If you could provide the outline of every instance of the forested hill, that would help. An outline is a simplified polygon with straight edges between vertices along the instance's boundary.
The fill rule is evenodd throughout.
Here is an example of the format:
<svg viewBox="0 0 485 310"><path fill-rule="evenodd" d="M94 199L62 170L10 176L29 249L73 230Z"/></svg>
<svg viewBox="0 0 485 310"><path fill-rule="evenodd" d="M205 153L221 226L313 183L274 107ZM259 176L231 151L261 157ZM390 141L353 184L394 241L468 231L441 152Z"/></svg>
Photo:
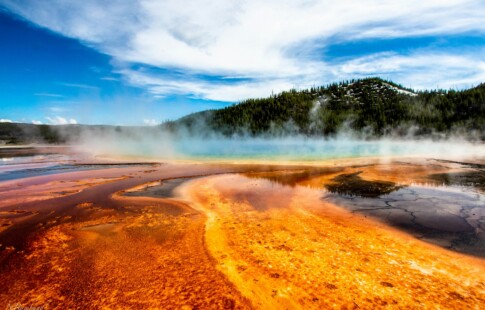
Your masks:
<svg viewBox="0 0 485 310"><path fill-rule="evenodd" d="M268 98L250 99L223 109L195 113L172 122L167 122L162 126L175 132L186 131L195 134L203 134L209 132L215 132L227 135L276 135L297 134L323 136L330 136L344 130L374 136L380 136L388 134L399 135L464 134L485 139L485 84L464 91L440 90L417 92L377 77L331 84L323 87L317 87L306 90L294 90L286 91Z"/></svg>

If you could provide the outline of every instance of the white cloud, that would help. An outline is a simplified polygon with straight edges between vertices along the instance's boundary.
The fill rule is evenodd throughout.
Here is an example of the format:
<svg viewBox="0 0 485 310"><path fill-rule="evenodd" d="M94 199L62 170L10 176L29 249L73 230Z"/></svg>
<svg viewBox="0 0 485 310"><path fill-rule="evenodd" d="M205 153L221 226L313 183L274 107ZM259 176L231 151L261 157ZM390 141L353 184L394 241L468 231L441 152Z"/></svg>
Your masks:
<svg viewBox="0 0 485 310"><path fill-rule="evenodd" d="M9 119L0 119L0 123L12 123L13 121Z"/></svg>
<svg viewBox="0 0 485 310"><path fill-rule="evenodd" d="M198 98L204 98L219 101L237 101L252 97L262 97L266 96L272 92L276 93L294 87L294 84L283 80L275 80L271 79L264 81L257 81L233 84L220 84L202 80L190 80L186 79L178 80L167 79L162 77L153 76L139 71L123 71L130 83L137 86L144 87L151 93L156 96L171 94L186 94Z"/></svg>
<svg viewBox="0 0 485 310"><path fill-rule="evenodd" d="M144 119L143 122L145 125L150 126L155 126L160 124L160 122L155 120L156 119Z"/></svg>
<svg viewBox="0 0 485 310"><path fill-rule="evenodd" d="M470 87L485 79L485 59L479 56L485 52L484 50L477 55L473 55L466 54L458 55L439 53L418 53L407 55L401 55L394 53L386 53L362 57L348 61L339 66L336 75L339 78L345 78L351 76L367 76L379 72L383 77L390 76L396 77L399 82L407 86L417 89L444 88L453 88L457 89Z"/></svg>
<svg viewBox="0 0 485 310"><path fill-rule="evenodd" d="M458 55L439 53L427 53L423 52L406 55L401 55L394 53L383 53L361 57L334 64L323 74L319 76L301 76L293 78L269 79L265 80L260 79L233 84L226 83L222 84L209 81L184 79L178 80L168 79L138 71L128 70L123 71L130 84L146 88L150 92L155 95L180 94L189 94L195 97L221 101L238 101L252 97L263 97L292 88L302 89L322 84L322 81L336 81L369 76L379 75L385 78L394 77L396 81L406 86L418 89L443 88L452 88L456 89L471 87L481 81L485 81L485 60L478 55Z"/></svg>
<svg viewBox="0 0 485 310"><path fill-rule="evenodd" d="M66 118L59 116L55 116L53 117L46 117L47 121L48 119L49 124L56 125L77 124L77 122L75 119L71 118Z"/></svg>
<svg viewBox="0 0 485 310"><path fill-rule="evenodd" d="M36 125L40 125L44 123L43 122L38 120L32 120L32 124Z"/></svg>
<svg viewBox="0 0 485 310"><path fill-rule="evenodd" d="M483 65L471 66L473 62L483 63L483 57L475 53L432 51L415 51L407 55L389 54L377 54L336 63L325 55L325 48L328 44L366 38L377 39L411 37L427 35L450 35L462 33L484 35L485 2L481 0L409 0L405 1L385 0L319 0L280 1L234 0L147 0L129 1L117 0L106 2L87 0L81 2L56 0L37 1L31 0L23 1L3 0L4 5L14 12L37 24L67 36L79 39L102 52L111 55L118 72L130 83L147 89L156 96L174 93L188 94L207 99L232 101L257 96L265 96L274 91L294 87L323 84L338 79L369 75L390 76L403 84L409 81L418 87L438 83L442 85L477 83L483 80L484 70ZM140 63L155 67L172 69L183 72L183 77L176 79L152 72L130 69L131 63ZM244 76L247 80L224 83L200 77L201 74L231 78ZM79 87L88 85L65 84L66 86ZM466 64L461 69L455 63Z"/></svg>

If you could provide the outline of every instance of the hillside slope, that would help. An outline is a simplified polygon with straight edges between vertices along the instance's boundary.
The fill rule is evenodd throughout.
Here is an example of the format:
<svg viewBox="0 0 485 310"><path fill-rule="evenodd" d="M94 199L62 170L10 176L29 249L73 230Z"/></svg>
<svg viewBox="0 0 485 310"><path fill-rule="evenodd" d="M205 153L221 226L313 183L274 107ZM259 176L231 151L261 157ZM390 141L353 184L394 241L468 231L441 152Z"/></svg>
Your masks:
<svg viewBox="0 0 485 310"><path fill-rule="evenodd" d="M420 92L415 92L394 83L377 78L367 78L298 91L293 89L267 98L250 99L223 109L201 112L190 115L173 122L169 122L163 125L173 131L188 131L193 134L212 132L222 133L227 136L238 134L257 136L258 135L274 135L299 134L317 136L330 136L344 130L375 136L380 136L388 134L403 135L448 134L460 132L464 134L478 136L485 140L485 84L465 91L447 91L439 90Z"/></svg>

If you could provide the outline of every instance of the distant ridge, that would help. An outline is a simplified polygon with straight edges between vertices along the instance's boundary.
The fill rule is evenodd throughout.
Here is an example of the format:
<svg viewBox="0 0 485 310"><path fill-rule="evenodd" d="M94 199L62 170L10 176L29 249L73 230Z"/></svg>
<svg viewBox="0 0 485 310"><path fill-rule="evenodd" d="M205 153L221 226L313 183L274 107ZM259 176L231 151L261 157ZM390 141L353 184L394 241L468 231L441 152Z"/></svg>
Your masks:
<svg viewBox="0 0 485 310"><path fill-rule="evenodd" d="M176 135L206 136L211 135L236 136L274 136L297 135L330 137L342 132L350 132L363 138L389 136L422 136L445 137L455 135L463 136L467 138L485 140L485 84L463 91L447 90L414 91L393 82L377 78L366 78L336 83L304 90L290 90L265 98L249 99L219 110L209 110L188 115L177 120L168 122L156 127L140 127L69 125L58 126L8 123L0 123L0 143L5 144L34 143L64 143L77 138L83 129L102 131L113 130L127 132L136 128L147 133L164 130Z"/></svg>

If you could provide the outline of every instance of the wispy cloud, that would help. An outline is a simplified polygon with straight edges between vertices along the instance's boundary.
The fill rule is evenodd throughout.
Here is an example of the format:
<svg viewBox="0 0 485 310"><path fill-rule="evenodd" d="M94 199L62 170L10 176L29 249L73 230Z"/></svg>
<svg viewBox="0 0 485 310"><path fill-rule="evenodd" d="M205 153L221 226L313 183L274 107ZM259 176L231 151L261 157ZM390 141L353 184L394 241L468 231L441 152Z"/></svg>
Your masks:
<svg viewBox="0 0 485 310"><path fill-rule="evenodd" d="M77 119L70 118L66 118L59 116L54 116L52 117L46 117L46 118L49 123L49 124L56 125L63 125L72 124L76 124L79 123L75 120Z"/></svg>
<svg viewBox="0 0 485 310"><path fill-rule="evenodd" d="M64 97L64 96L60 94L50 93L36 93L33 95L43 97L52 97L59 98Z"/></svg>
<svg viewBox="0 0 485 310"><path fill-rule="evenodd" d="M36 120L32 120L32 124L37 125L41 125L44 123L42 121Z"/></svg>
<svg viewBox="0 0 485 310"><path fill-rule="evenodd" d="M120 80L114 77L105 76L107 77L103 77L99 78L102 80L109 81L116 81Z"/></svg>
<svg viewBox="0 0 485 310"><path fill-rule="evenodd" d="M52 112L56 113L60 112L64 112L68 110L67 108L55 106L51 106L53 107L49 107L48 110L50 110Z"/></svg>
<svg viewBox="0 0 485 310"><path fill-rule="evenodd" d="M91 85L82 84L70 83L59 83L62 85L68 87L84 89L95 90L99 90L99 87Z"/></svg>
<svg viewBox="0 0 485 310"><path fill-rule="evenodd" d="M36 24L81 41L112 57L116 72L129 83L146 89L156 97L171 94L185 94L206 99L233 101L255 96L264 96L283 89L323 84L337 79L373 75L392 78L399 82L419 88L436 85L464 87L484 80L483 50L466 50L414 49L405 52L393 51L366 54L341 61L325 54L325 47L333 44L363 40L378 40L427 36L445 36L465 34L485 35L485 2L481 0L409 0L405 1L383 0L342 0L338 1L316 0L282 1L190 0L186 1L170 0L160 1L150 0L101 2L93 0L68 3L62 0L24 1L2 0L6 7ZM156 73L146 68L159 68L180 73L178 78L163 73ZM88 85L66 84L64 86L93 88ZM222 77L232 81L223 83L211 77Z"/></svg>

